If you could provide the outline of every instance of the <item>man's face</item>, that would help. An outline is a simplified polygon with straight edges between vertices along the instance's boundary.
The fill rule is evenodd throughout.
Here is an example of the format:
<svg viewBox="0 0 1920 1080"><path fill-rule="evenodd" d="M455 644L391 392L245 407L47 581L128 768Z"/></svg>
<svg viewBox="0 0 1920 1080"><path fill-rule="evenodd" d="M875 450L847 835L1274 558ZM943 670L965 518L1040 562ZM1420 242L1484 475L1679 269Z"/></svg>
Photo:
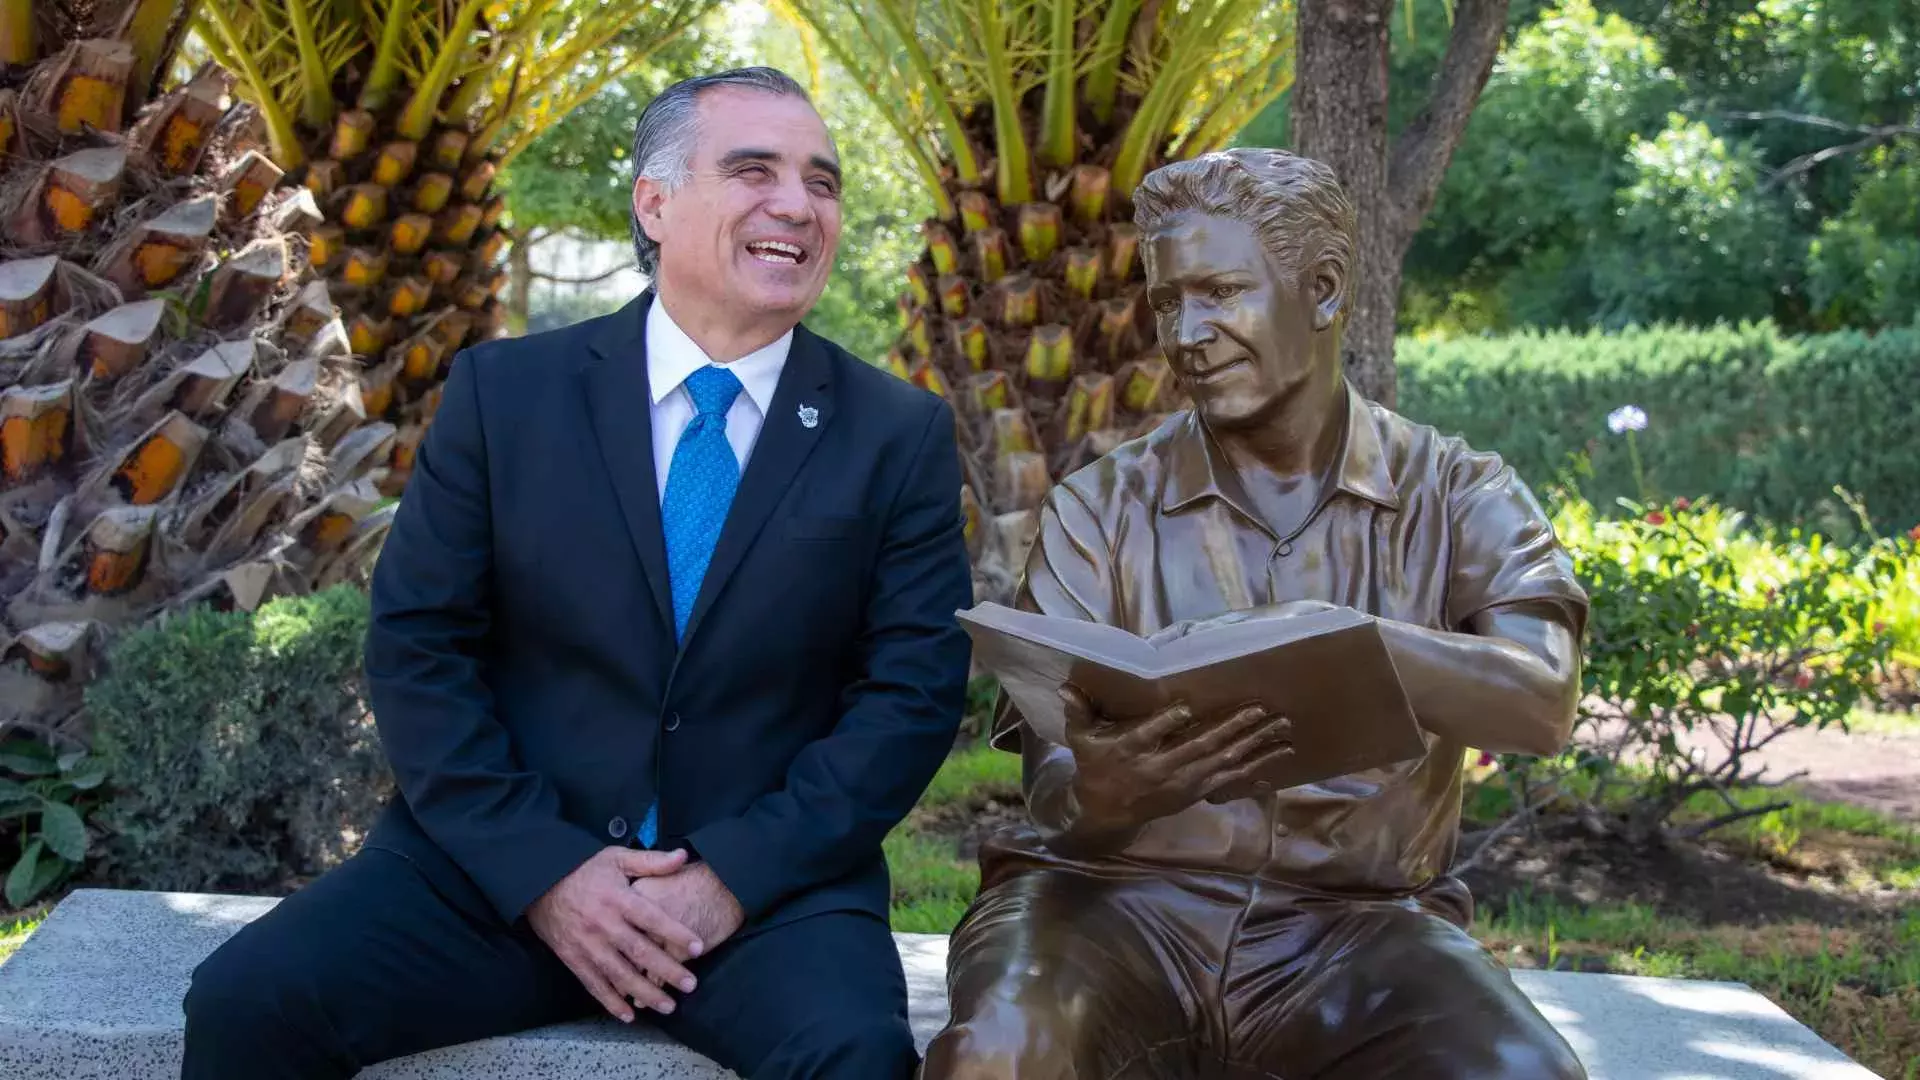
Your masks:
<svg viewBox="0 0 1920 1080"><path fill-rule="evenodd" d="M671 193L644 178L635 184L634 207L648 235L660 244L658 278L681 305L707 307L732 321L770 315L799 321L820 297L833 265L841 226L840 177L836 154L824 123L810 105L799 98L723 85L703 92L698 100L698 133L687 182Z"/></svg>
<svg viewBox="0 0 1920 1080"><path fill-rule="evenodd" d="M1189 392L1201 417L1214 427L1226 429L1258 423L1308 379L1315 363L1313 334L1330 326L1336 310L1337 279L1325 264L1293 275L1269 254L1253 227L1236 219L1189 210L1172 216L1143 240L1148 302L1153 312L1158 340L1181 385Z"/></svg>

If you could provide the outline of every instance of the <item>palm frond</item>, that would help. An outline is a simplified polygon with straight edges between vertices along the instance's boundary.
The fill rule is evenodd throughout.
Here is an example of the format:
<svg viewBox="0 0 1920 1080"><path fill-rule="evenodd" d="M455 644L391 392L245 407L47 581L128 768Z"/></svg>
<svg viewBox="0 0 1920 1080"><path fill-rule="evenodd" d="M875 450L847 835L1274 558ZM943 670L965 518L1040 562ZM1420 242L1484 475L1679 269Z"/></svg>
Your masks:
<svg viewBox="0 0 1920 1080"><path fill-rule="evenodd" d="M156 74L177 45L180 30L192 20L198 0L137 0L127 10L116 33L133 46L135 58L129 84L142 96L153 86Z"/></svg>
<svg viewBox="0 0 1920 1080"><path fill-rule="evenodd" d="M1193 131L1220 98L1245 92L1246 79L1261 71L1276 39L1285 39L1289 53L1294 13L1291 2L1273 3L1268 0L1196 0L1179 12L1163 7L1170 31L1149 45L1138 46L1130 77L1142 97L1124 138L1113 169L1113 183L1122 191L1132 190L1178 135Z"/></svg>
<svg viewBox="0 0 1920 1080"><path fill-rule="evenodd" d="M295 41L299 62L298 70L300 83L299 108L301 121L312 128L320 128L331 122L337 110L331 87L334 72L344 65L364 44L352 25L331 25L318 21L328 15L323 4L318 12L311 0L284 0L287 19Z"/></svg>
<svg viewBox="0 0 1920 1080"><path fill-rule="evenodd" d="M1221 144L1291 82L1293 0L787 0L797 20L817 33L909 145L931 147L943 168L918 170L926 177L939 176L949 166L960 189L979 185L986 171L978 166L975 141L992 140L992 169L999 203L1007 207L1035 200L1040 186L1035 163L1049 174L1046 187L1053 191L1065 169L1090 160L1112 167L1114 188L1129 191L1150 167L1173 156Z"/></svg>
<svg viewBox="0 0 1920 1080"><path fill-rule="evenodd" d="M1074 51L1074 40L1078 13L1076 0L1051 0L1049 44L1045 76L1045 94L1042 109L1040 158L1043 164L1056 169L1070 166L1075 149L1076 65Z"/></svg>
<svg viewBox="0 0 1920 1080"><path fill-rule="evenodd" d="M416 41L419 32L415 25L429 16L431 8L427 0L362 0L362 23L365 39L373 44L373 57L357 103L359 108L377 112L385 106L407 77L408 46Z"/></svg>
<svg viewBox="0 0 1920 1080"><path fill-rule="evenodd" d="M516 155L552 125L615 80L625 76L683 34L712 7L710 0L667 0L640 9L604 8L565 22L555 22L520 41L526 50L514 82L497 81L493 92L482 104L483 147L505 136L499 146L504 159Z"/></svg>
<svg viewBox="0 0 1920 1080"><path fill-rule="evenodd" d="M426 67L395 124L397 132L404 138L420 140L427 136L440 109L442 98L456 77L470 34L489 0L461 0L446 24L431 26L437 30Z"/></svg>
<svg viewBox="0 0 1920 1080"><path fill-rule="evenodd" d="M850 39L829 29L829 13L787 0L774 0L774 12L814 39L876 105L877 114L898 136L925 188L934 200L936 217L950 221L956 212L941 180L938 149L927 134L937 123L925 114L920 101L907 92L909 84L889 62L872 33L871 23L856 24L871 49L849 44ZM888 96L896 88L903 96Z"/></svg>
<svg viewBox="0 0 1920 1080"><path fill-rule="evenodd" d="M931 0L923 7L910 0L792 0L791 10L818 31L821 40L861 86L895 130L922 133L906 140L911 146L923 139L939 144L962 184L979 184L984 172L960 116L984 97L976 63L971 71L968 64L978 54L978 39L967 30L966 8L972 0Z"/></svg>
<svg viewBox="0 0 1920 1080"><path fill-rule="evenodd" d="M199 13L206 32L202 34L214 59L237 76L241 95L258 108L267 127L270 152L279 167L291 171L307 160L294 124L283 103L300 76L298 47L290 30L277 24L267 11L242 5L204 4Z"/></svg>

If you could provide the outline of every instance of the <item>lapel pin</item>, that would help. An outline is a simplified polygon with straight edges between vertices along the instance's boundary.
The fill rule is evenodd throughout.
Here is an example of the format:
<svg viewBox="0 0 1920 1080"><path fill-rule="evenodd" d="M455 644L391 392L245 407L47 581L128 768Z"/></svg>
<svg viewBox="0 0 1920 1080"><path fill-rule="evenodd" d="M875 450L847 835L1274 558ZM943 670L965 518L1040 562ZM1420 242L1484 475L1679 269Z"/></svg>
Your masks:
<svg viewBox="0 0 1920 1080"><path fill-rule="evenodd" d="M811 405L801 404L798 409L798 416L802 425L810 430L818 425L818 410Z"/></svg>

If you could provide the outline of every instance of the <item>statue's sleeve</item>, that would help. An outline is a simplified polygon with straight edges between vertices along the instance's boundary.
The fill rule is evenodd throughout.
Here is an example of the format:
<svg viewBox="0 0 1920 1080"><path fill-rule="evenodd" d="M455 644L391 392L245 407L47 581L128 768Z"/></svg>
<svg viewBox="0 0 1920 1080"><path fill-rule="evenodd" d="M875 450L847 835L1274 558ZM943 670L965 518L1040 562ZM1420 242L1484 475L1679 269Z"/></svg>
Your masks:
<svg viewBox="0 0 1920 1080"><path fill-rule="evenodd" d="M1465 629L1474 616L1493 608L1528 601L1544 601L1560 608L1577 639L1584 635L1589 599L1575 573L1570 556L1555 535L1548 516L1524 481L1495 453L1463 450L1450 465L1448 490L1451 551L1446 613L1449 629Z"/></svg>
<svg viewBox="0 0 1920 1080"><path fill-rule="evenodd" d="M1095 510L1072 487L1062 484L1053 489L1038 510L1038 526L1012 606L1019 609L1059 617L1118 625L1112 574L1112 553ZM1006 694L1000 693L996 703L991 745L1004 750L1019 750L1023 719Z"/></svg>

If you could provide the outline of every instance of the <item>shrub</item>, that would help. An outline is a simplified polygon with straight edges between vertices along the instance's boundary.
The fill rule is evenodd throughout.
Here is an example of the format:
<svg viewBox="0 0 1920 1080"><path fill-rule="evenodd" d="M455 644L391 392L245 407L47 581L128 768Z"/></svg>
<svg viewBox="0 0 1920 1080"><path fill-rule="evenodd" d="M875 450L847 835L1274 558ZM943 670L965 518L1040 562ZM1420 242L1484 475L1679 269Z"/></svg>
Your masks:
<svg viewBox="0 0 1920 1080"><path fill-rule="evenodd" d="M1920 562L1912 543L1901 537L1848 548L1793 530L1758 527L1710 502L1638 507L1636 517L1607 520L1580 498L1559 497L1554 522L1591 600L1581 713L1573 752L1545 762L1513 758L1501 762L1521 808L1569 796L1639 840L1663 833L1679 809L1704 792L1719 796L1726 812L1689 829L1692 835L1768 810L1733 797L1758 783L1787 779L1765 776L1753 761L1757 752L1792 730L1838 728L1870 694L1892 648L1879 617L1883 592Z"/></svg>
<svg viewBox="0 0 1920 1080"><path fill-rule="evenodd" d="M79 869L90 848L86 817L105 778L103 763L82 748L59 749L34 737L19 735L0 743L0 820L10 832L15 821L19 830L3 862L7 868L2 892L7 906L24 907Z"/></svg>
<svg viewBox="0 0 1920 1080"><path fill-rule="evenodd" d="M122 886L185 890L260 890L323 871L353 850L392 787L371 715L362 702L359 665L369 606L362 591L344 586L306 597L275 599L251 615L198 608L125 636L110 653L107 672L88 689L85 707L112 783L112 799L99 816L106 830L102 871Z"/></svg>
<svg viewBox="0 0 1920 1080"><path fill-rule="evenodd" d="M1546 484L1583 453L1592 459L1584 490L1597 502L1709 496L1769 521L1801 523L1835 538L1850 539L1860 533L1857 514L1835 487L1863 503L1881 534L1896 534L1920 523L1920 470L1914 466L1920 431L1920 327L1869 335L1850 332L1791 339L1764 324L1704 329L1636 329L1616 334L1526 333L1494 338L1439 341L1403 340L1398 347L1400 406L1408 416L1502 454L1531 484ZM1639 405L1649 420L1633 444L1645 468L1638 478L1627 439L1608 433L1607 415L1626 403Z"/></svg>

